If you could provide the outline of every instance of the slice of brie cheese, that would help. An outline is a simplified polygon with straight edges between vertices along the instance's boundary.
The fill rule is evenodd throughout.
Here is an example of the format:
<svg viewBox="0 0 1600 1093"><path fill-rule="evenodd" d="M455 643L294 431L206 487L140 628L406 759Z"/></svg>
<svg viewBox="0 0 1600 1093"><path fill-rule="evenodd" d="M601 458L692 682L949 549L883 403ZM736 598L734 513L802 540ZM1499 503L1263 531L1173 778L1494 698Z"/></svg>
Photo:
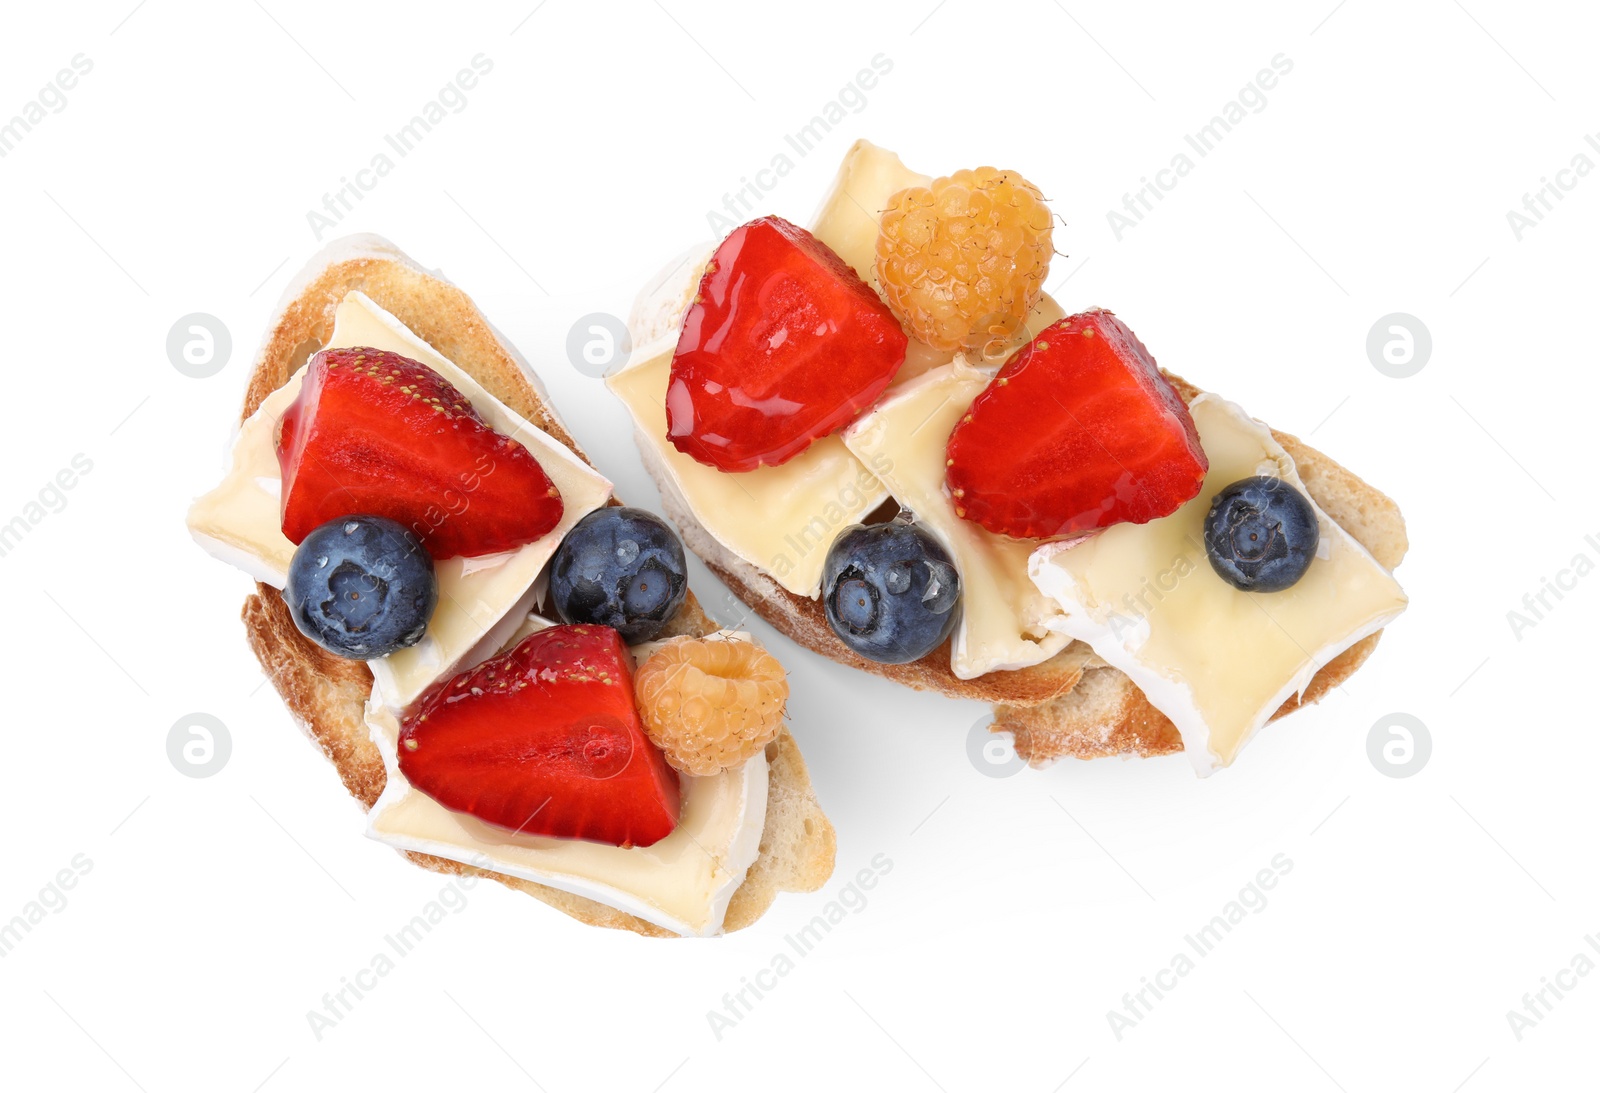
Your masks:
<svg viewBox="0 0 1600 1093"><path fill-rule="evenodd" d="M833 183L812 219L810 231L855 269L865 282L881 295L881 287L876 270L876 246L882 212L888 208L891 198L902 189L931 184L932 177L909 170L894 152L859 139L848 149ZM906 360L896 378L899 383L952 360L952 352L937 350L913 338L908 340Z"/></svg>
<svg viewBox="0 0 1600 1093"><path fill-rule="evenodd" d="M1090 644L1100 657L1126 674L1179 729L1187 755L1201 776L1226 766L1290 696L1303 693L1318 670L1343 651L1397 617L1408 603L1397 581L1347 532L1317 507L1320 535L1318 553L1303 577L1288 590L1266 594L1241 592L1216 575L1204 548L1203 525L1213 497L1230 483L1255 475L1277 476L1306 493L1293 461L1267 428L1231 402L1203 393L1189 406L1210 465L1201 493L1170 516L1142 525L1118 524L1075 544L1047 544L1033 553L1029 568L1034 583L1060 610L1046 625Z"/></svg>
<svg viewBox="0 0 1600 1093"><path fill-rule="evenodd" d="M947 440L953 428L975 397L991 382L991 373L970 367L960 358L895 388L868 413L844 432L844 442L859 458L875 467L901 506L911 511L950 551L962 579L961 614L952 641L952 671L960 679L972 679L992 671L1013 670L1043 662L1067 646L1070 637L1045 627L1055 608L1028 578L1028 561L1033 544L1000 536L956 515L945 486Z"/></svg>
<svg viewBox="0 0 1600 1093"><path fill-rule="evenodd" d="M302 368L281 388L269 394L237 431L230 455L230 465L220 485L193 501L186 518L193 539L215 557L245 571L256 580L282 589L295 547L281 532L281 474L276 453L276 436L280 419L300 391Z"/></svg>
<svg viewBox="0 0 1600 1093"><path fill-rule="evenodd" d="M682 804L678 826L668 836L649 847L621 848L599 843L513 834L442 806L409 784L398 766L399 714L374 699L367 707L367 723L385 764L387 787L368 815L367 835L397 849L431 854L540 884L604 903L683 936L707 936L721 933L728 903L757 857L766 814L769 768L763 752L736 768L708 777L681 776ZM506 648L550 623L535 616L520 619L503 644ZM724 631L717 636L749 641L747 634ZM637 660L643 661L651 646L632 649ZM469 658L462 670L477 663Z"/></svg>
<svg viewBox="0 0 1600 1093"><path fill-rule="evenodd" d="M339 305L327 348L369 347L398 353L435 369L462 393L490 426L524 444L559 490L564 504L561 522L544 537L510 552L483 558L452 558L435 563L440 597L423 639L418 644L369 663L375 678L374 695L397 710L411 702L438 678L454 671L468 651L486 639L504 638L532 604L534 582L568 530L586 514L606 503L612 484L566 447L501 403L465 372L359 291L349 293ZM295 547L281 532L281 475L275 449L280 418L299 392L305 368L266 398L241 428L234 444L231 466L220 485L194 502L187 518L192 535L212 554L239 567L260 581L282 589Z"/></svg>
<svg viewBox="0 0 1600 1093"><path fill-rule="evenodd" d="M857 140L846 153L832 185L811 221L811 232L842 258L877 292L880 288L875 266L880 217L894 194L911 187L929 186L933 177L908 169L895 153L864 140Z"/></svg>

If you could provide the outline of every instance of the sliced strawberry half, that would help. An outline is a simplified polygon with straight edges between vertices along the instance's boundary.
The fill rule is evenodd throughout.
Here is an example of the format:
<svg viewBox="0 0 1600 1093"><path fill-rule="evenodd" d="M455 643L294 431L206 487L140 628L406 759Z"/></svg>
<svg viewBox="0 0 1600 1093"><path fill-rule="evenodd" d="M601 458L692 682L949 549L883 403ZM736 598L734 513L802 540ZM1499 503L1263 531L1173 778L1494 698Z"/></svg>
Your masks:
<svg viewBox="0 0 1600 1093"><path fill-rule="evenodd" d="M322 350L312 358L299 393L282 418L277 451L283 481L282 531L296 545L318 525L355 512L395 519L416 533L434 558L477 556L510 550L543 537L558 524L564 507L558 491L532 454L521 443L492 429L458 390L430 367L395 353L368 348Z"/></svg>
<svg viewBox="0 0 1600 1093"><path fill-rule="evenodd" d="M671 368L666 401L669 440L684 454L725 471L745 471L789 461L816 440L849 424L881 395L905 359L907 337L886 305L838 255L804 229L778 217L765 217L736 228L716 250L685 317Z"/></svg>
<svg viewBox="0 0 1600 1093"><path fill-rule="evenodd" d="M615 629L592 625L556 626L530 635L512 649L431 689L406 713L398 741L399 767L411 785L445 807L519 834L587 840L619 846L648 846L667 836L678 823L680 799L679 777L645 734L635 705L631 656Z"/></svg>
<svg viewBox="0 0 1600 1093"><path fill-rule="evenodd" d="M947 451L947 482L957 514L994 532L1020 538L1071 536L1122 522L1143 523L1170 514L1198 493L1209 465L1188 408L1132 331L1110 311L1096 309L1062 319L1044 330L1005 364L951 433Z"/></svg>

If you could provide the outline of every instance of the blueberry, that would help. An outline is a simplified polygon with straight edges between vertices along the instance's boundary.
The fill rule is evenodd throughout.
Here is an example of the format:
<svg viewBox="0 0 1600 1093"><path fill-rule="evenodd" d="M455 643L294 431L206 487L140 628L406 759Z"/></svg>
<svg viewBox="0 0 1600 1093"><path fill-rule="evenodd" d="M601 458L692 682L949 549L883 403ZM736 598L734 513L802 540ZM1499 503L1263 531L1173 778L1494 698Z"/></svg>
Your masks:
<svg viewBox="0 0 1600 1093"><path fill-rule="evenodd" d="M874 662L897 664L919 660L940 646L954 627L961 590L960 578L950 554L932 534L910 521L899 519L889 523L847 527L833 542L825 562L823 585L824 610L834 633L853 651Z"/></svg>
<svg viewBox="0 0 1600 1093"><path fill-rule="evenodd" d="M1215 495L1204 523L1204 539L1208 557L1217 574L1238 589L1255 592L1276 592L1288 589L1301 579L1315 556L1320 536L1317 514L1306 496L1282 479L1269 476L1255 476L1232 483Z"/></svg>
<svg viewBox="0 0 1600 1093"><path fill-rule="evenodd" d="M555 553L551 566L550 592L555 610L565 623L605 625L617 630L629 645L654 639L676 613L687 593L687 571L684 551L676 535L662 519L641 509L607 506L588 514L569 531Z"/></svg>
<svg viewBox="0 0 1600 1093"><path fill-rule="evenodd" d="M336 656L361 660L376 659L419 642L437 602L438 588L432 559L416 534L394 520L372 515L351 515L326 522L311 531L294 551L283 595L298 629L310 639Z"/></svg>

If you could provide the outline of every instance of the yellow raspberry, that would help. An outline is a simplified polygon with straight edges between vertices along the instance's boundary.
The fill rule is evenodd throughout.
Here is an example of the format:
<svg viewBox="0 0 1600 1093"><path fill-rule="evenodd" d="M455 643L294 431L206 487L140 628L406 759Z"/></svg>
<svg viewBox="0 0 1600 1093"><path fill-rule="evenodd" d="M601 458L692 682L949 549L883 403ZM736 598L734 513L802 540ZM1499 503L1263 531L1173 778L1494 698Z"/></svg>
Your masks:
<svg viewBox="0 0 1600 1093"><path fill-rule="evenodd" d="M1010 342L1039 298L1052 254L1052 219L1039 190L1017 173L982 167L935 180L928 187L912 187L895 193L881 218L876 247L876 269L889 306L913 337L940 351L966 350L983 353Z"/></svg>
<svg viewBox="0 0 1600 1093"><path fill-rule="evenodd" d="M635 695L646 732L674 768L689 775L712 775L740 764L763 749L781 730L789 689L785 673L778 660L755 643L738 639L677 637L667 641L651 655L635 674Z"/></svg>

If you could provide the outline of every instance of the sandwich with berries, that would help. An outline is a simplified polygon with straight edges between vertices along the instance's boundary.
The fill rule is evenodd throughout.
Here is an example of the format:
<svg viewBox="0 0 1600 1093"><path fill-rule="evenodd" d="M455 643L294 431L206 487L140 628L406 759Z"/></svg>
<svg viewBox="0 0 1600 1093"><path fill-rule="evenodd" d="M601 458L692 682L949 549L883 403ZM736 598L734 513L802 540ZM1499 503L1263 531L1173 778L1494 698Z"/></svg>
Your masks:
<svg viewBox="0 0 1600 1093"><path fill-rule="evenodd" d="M688 590L684 550L668 523L646 511L621 506L557 417L526 363L460 290L373 235L331 244L291 284L255 363L225 477L191 506L187 524L200 546L256 579L242 611L248 642L291 713L334 764L346 788L367 811L366 833L433 871L488 876L588 923L656 936L720 934L755 922L781 891L814 891L831 874L835 841L783 716L789 687L782 665L747 634L717 629Z"/></svg>
<svg viewBox="0 0 1600 1093"><path fill-rule="evenodd" d="M1016 172L984 167L935 178L909 170L896 155L863 141L853 146L809 227L765 216L683 256L641 293L630 318L631 356L606 382L632 414L638 446L686 543L755 611L795 641L842 663L920 688L994 704L994 732L1009 732L1026 761L1185 752L1201 775L1226 766L1263 725L1336 687L1366 659L1407 600L1392 575L1408 544L1396 504L1320 452L1161 368L1123 316L1098 307L1069 314L1042 290L1054 251L1054 220L1039 190Z"/></svg>

